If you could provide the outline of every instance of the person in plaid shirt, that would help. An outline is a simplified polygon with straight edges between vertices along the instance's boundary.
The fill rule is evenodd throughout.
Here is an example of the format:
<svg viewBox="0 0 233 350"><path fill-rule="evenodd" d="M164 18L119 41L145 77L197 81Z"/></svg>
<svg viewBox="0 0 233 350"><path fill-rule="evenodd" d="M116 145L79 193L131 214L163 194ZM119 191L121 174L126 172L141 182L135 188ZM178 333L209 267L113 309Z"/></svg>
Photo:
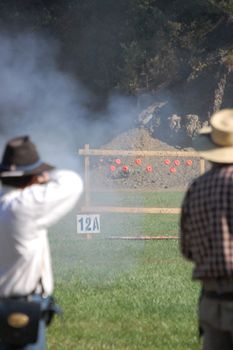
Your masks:
<svg viewBox="0 0 233 350"><path fill-rule="evenodd" d="M211 169L193 181L186 194L182 206L180 224L180 249L184 257L194 263L193 279L201 282L202 289L199 307L199 322L203 337L203 350L233 350L233 344L233 109L225 109L214 114L210 120L210 127L202 128L193 143L195 149L199 152L200 156L211 163Z"/></svg>

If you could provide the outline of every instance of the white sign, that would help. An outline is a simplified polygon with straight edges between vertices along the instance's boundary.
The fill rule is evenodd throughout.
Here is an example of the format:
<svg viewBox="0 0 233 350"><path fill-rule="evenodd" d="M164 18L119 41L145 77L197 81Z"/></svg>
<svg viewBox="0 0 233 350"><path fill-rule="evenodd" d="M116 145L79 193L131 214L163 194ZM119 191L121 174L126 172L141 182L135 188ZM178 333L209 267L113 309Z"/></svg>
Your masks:
<svg viewBox="0 0 233 350"><path fill-rule="evenodd" d="M93 214L89 215L77 215L77 232L78 234L87 233L100 233L100 215L98 214Z"/></svg>

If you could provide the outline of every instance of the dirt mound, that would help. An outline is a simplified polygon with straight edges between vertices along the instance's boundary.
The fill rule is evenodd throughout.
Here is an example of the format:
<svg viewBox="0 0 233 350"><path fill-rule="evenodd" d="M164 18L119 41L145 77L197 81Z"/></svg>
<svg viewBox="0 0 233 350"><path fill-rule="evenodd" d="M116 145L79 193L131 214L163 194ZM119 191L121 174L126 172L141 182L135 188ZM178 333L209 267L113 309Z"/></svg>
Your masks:
<svg viewBox="0 0 233 350"><path fill-rule="evenodd" d="M134 150L178 150L167 144L152 137L147 129L143 128L134 128L115 137L112 141L107 144L104 145L100 148L105 149L113 149Z"/></svg>
<svg viewBox="0 0 233 350"><path fill-rule="evenodd" d="M139 189L146 190L162 188L185 188L199 173L199 159L194 158L174 157L143 157L115 156L109 157L93 157L91 160L91 166L92 172L91 177L92 181L91 185L93 189L109 189L113 188L124 189ZM121 134L108 143L102 146L101 149L124 150L153 150L178 151L178 149L156 139L152 137L147 129L141 128L136 128ZM193 149L186 149L191 151Z"/></svg>

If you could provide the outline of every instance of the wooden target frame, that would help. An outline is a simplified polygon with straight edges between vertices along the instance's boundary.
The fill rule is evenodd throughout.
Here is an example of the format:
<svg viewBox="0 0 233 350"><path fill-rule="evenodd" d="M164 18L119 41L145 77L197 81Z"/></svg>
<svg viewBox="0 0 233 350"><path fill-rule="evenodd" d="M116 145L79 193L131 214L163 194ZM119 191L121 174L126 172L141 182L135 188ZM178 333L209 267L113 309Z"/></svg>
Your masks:
<svg viewBox="0 0 233 350"><path fill-rule="evenodd" d="M138 214L142 213L155 214L180 214L180 208L169 208L147 207L122 207L100 206L91 206L90 199L90 157L101 156L117 156L140 157L178 157L185 158L190 157L199 159L199 173L202 174L205 172L205 160L201 158L197 152L193 151L158 151L150 150L152 151L128 150L120 150L98 149L90 149L89 144L85 144L84 149L80 149L78 153L84 157L84 204L81 208L81 213L123 213Z"/></svg>

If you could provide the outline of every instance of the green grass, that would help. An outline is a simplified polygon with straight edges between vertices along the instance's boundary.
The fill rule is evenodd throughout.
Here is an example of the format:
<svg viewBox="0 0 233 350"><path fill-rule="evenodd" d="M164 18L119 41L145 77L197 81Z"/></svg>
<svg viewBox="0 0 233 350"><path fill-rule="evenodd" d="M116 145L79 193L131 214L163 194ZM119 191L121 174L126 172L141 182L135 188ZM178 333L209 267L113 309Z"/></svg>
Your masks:
<svg viewBox="0 0 233 350"><path fill-rule="evenodd" d="M123 214L101 215L101 235L89 240L81 238L76 232L75 219L77 213L73 212L51 231L50 236L56 285L55 295L64 310L64 320L57 319L49 329L48 334L49 350L99 350L103 349L130 350L156 349L161 350L195 350L199 347L197 334L196 307L199 286L191 281L191 265L182 259L179 252L179 244L177 240L157 241L143 241L115 240L105 239L115 235L123 236L171 234L178 235L179 218L175 215L129 215ZM151 207L155 197L159 200L162 206L169 204L174 207L180 204L182 198L180 194L168 193L155 194L151 193L140 193L143 198ZM121 196L121 204L129 201L129 194L124 192ZM133 200L133 193L129 193Z"/></svg>
<svg viewBox="0 0 233 350"><path fill-rule="evenodd" d="M100 193L96 192L91 194L91 200L93 205L125 206L140 207L179 207L183 198L183 192L170 192L165 190L161 192L143 192L139 191L133 192L110 192Z"/></svg>

